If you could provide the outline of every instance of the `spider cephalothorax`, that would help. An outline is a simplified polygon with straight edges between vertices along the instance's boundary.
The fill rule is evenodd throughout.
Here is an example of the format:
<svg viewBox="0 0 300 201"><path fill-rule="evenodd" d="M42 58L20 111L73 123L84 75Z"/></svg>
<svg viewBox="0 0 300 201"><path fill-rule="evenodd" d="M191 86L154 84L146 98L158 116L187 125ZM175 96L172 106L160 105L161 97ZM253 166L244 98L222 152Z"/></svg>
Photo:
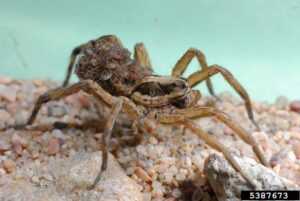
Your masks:
<svg viewBox="0 0 300 201"><path fill-rule="evenodd" d="M146 77L137 83L136 88L133 89L133 93L131 95L131 99L135 102L142 105L152 108L166 106L174 106L177 108L183 108L190 107L198 101L200 97L200 91L192 90L184 79L171 77L161 76L155 76L151 75Z"/></svg>
<svg viewBox="0 0 300 201"><path fill-rule="evenodd" d="M107 35L79 46L73 50L67 74L63 86L49 91L39 97L35 105L32 113L27 122L26 126L33 123L42 105L52 100L57 100L75 93L81 90L95 97L99 102L104 103L111 108L111 112L107 119L103 132L103 159L101 170L92 187L96 185L100 178L102 172L107 168L108 148L114 125L119 114L123 111L133 123L133 127L139 130L152 133L155 129L151 129L150 121L165 124L179 124L191 130L206 142L210 146L222 152L236 170L240 171L243 177L252 184L255 188L259 188L253 180L240 166L227 147L222 144L217 138L207 133L191 120L196 118L209 117L213 117L230 128L237 134L247 143L251 145L262 164L268 167L268 161L266 160L260 147L254 138L228 116L221 111L211 106L202 106L197 104L200 97L200 92L192 88L205 80L210 93L215 96L210 77L218 73L222 75L225 79L238 93L244 99L249 119L257 126L254 119L251 102L247 92L228 70L217 65L208 66L204 54L197 49L191 48L180 58L173 69L171 76L162 76L154 75L148 54L144 46L140 43L135 45L133 58L131 58L128 50L123 47L120 41L116 36ZM191 61L195 56L198 61L201 68L186 78L181 77ZM74 67L76 64L76 73L81 81L67 86ZM71 128L75 124L70 124Z"/></svg>

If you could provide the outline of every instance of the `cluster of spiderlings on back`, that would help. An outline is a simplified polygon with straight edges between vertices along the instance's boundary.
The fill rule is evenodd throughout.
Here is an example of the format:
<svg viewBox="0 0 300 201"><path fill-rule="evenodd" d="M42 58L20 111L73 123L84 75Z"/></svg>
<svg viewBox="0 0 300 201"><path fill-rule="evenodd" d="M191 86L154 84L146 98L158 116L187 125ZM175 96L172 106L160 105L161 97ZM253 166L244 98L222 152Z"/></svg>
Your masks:
<svg viewBox="0 0 300 201"><path fill-rule="evenodd" d="M128 50L121 47L117 45L112 46L108 48L107 46L102 46L102 48L98 47L98 43L94 43L90 42L83 50L83 52L80 57L76 69L76 74L82 79L91 79L96 80L101 79L98 81L104 81L110 79L112 75L112 71L120 66L124 65L130 58L130 54Z"/></svg>

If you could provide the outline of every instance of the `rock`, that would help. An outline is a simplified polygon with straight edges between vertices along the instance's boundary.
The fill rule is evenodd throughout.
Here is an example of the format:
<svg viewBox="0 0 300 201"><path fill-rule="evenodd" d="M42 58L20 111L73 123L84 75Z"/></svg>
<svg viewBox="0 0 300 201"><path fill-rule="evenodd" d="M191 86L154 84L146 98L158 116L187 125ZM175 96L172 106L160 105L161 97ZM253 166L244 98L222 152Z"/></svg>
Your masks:
<svg viewBox="0 0 300 201"><path fill-rule="evenodd" d="M148 174L144 169L140 167L136 167L135 172L136 175L144 181L147 182L151 182L152 180L150 176Z"/></svg>
<svg viewBox="0 0 300 201"><path fill-rule="evenodd" d="M7 123L11 118L11 116L7 111L0 109L0 129L3 128L5 128ZM1 103L1 99L0 97L0 101Z"/></svg>
<svg viewBox="0 0 300 201"><path fill-rule="evenodd" d="M15 124L18 125L22 125L26 123L28 116L29 116L27 112L22 110L21 111L17 110L16 113L15 118L14 116L15 122Z"/></svg>
<svg viewBox="0 0 300 201"><path fill-rule="evenodd" d="M0 98L3 98L11 102L17 101L16 100L17 94L17 90L15 88L7 86L0 84Z"/></svg>
<svg viewBox="0 0 300 201"><path fill-rule="evenodd" d="M19 201L24 201L28 200L37 201L43 200L48 201L69 201L73 200L82 201L113 201L117 200L122 201L143 201L143 195L141 192L141 187L126 175L124 171L110 153L109 158L107 171L104 172L100 181L94 189L88 190L87 187L91 185L99 171L102 161L101 152L92 153L92 154L82 153L78 153L68 159L54 159L46 166L42 168L35 163L27 164L27 166L18 170L17 177L0 177L0 200Z"/></svg>
<svg viewBox="0 0 300 201"><path fill-rule="evenodd" d="M300 101L298 100L294 101L291 102L289 107L291 111L295 112L300 113Z"/></svg>
<svg viewBox="0 0 300 201"><path fill-rule="evenodd" d="M108 161L108 165L107 170L103 173L100 181L92 191L86 191L86 188L90 186L94 181L100 169L102 161L102 156L101 152L96 152L92 154L81 153L76 155L69 160L65 162L58 168L56 163L52 173L59 179L56 181L58 187L66 192L71 191L74 189L82 189L84 193L80 194L81 200L87 200L88 196L93 196L93 199L88 200L111 201L117 200L124 201L141 201L143 197L141 192L141 187L128 177L113 156L114 155L109 154ZM86 192L92 192L89 194ZM93 195L91 194L93 191Z"/></svg>
<svg viewBox="0 0 300 201"><path fill-rule="evenodd" d="M6 151L10 149L11 147L11 145L7 142L3 140L0 140L0 154L1 154Z"/></svg>
<svg viewBox="0 0 300 201"><path fill-rule="evenodd" d="M289 104L289 101L287 97L283 96L279 96L275 101L275 104L276 108L283 110L288 108Z"/></svg>
<svg viewBox="0 0 300 201"><path fill-rule="evenodd" d="M0 109L0 121L6 121L11 118L11 115L6 111L2 109Z"/></svg>
<svg viewBox="0 0 300 201"><path fill-rule="evenodd" d="M219 201L236 201L240 200L240 194L241 190L255 190L241 177L240 173L236 172L230 164L222 157L216 154L211 154L206 162L204 170L208 178L208 180L214 191ZM298 187L293 183L279 176L271 170L257 163L253 159L247 158L241 158L235 157L243 170L252 178L254 182L258 184L258 189L265 190L282 190L284 189L295 190L300 187Z"/></svg>
<svg viewBox="0 0 300 201"><path fill-rule="evenodd" d="M57 154L60 150L60 142L58 138L51 138L48 143L47 150L48 155L53 155Z"/></svg>
<svg viewBox="0 0 300 201"><path fill-rule="evenodd" d="M48 116L59 117L60 117L64 116L67 112L66 108L64 106L56 105L50 105L48 108Z"/></svg>
<svg viewBox="0 0 300 201"><path fill-rule="evenodd" d="M18 156L21 156L23 152L23 149L21 144L19 143L15 143L15 145L14 143L12 147L14 151Z"/></svg>
<svg viewBox="0 0 300 201"><path fill-rule="evenodd" d="M52 170L55 176L58 187L66 192L73 189L81 189L85 191L94 181L100 169L102 161L101 160L101 152L97 152L92 154L87 154L81 153L74 156L69 160L59 164L54 164ZM139 192L139 186L126 176L123 170L119 165L112 155L109 155L108 166L107 171L104 172L100 181L93 191L97 192L102 190L100 199L100 194L98 195L95 194L95 199L105 200L140 200L141 196ZM82 200L86 200L86 195L82 193Z"/></svg>
<svg viewBox="0 0 300 201"><path fill-rule="evenodd" d="M3 167L6 171L7 173L11 173L15 171L16 167L16 166L15 162L9 159L5 160L3 162Z"/></svg>
<svg viewBox="0 0 300 201"><path fill-rule="evenodd" d="M27 146L28 142L23 138L16 134L13 134L11 140L12 147L14 151L17 155L22 155L23 151L23 148Z"/></svg>
<svg viewBox="0 0 300 201"><path fill-rule="evenodd" d="M67 137L62 131L58 129L54 129L51 133L51 136L53 136L57 138L62 141L64 141Z"/></svg>
<svg viewBox="0 0 300 201"><path fill-rule="evenodd" d="M24 138L20 136L17 134L13 134L11 140L11 141L13 145L15 144L19 144L23 146L21 147L26 147L28 145L28 141Z"/></svg>

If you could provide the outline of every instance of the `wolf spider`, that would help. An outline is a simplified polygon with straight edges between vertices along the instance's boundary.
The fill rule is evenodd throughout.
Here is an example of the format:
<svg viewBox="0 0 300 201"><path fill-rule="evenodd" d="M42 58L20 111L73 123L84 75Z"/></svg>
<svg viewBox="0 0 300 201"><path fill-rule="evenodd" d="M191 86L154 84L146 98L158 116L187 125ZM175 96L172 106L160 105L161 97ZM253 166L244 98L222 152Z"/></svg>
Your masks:
<svg viewBox="0 0 300 201"><path fill-rule="evenodd" d="M254 138L235 122L230 119L225 113L213 107L207 106L199 106L197 103L201 96L200 92L192 88L205 80L211 95L215 95L210 77L216 74L221 74L224 78L244 100L249 119L256 125L254 118L250 99L246 91L228 70L218 65L214 65L208 66L204 55L201 51L192 48L187 50L183 56L179 59L172 71L171 76L162 76L154 74L147 51L142 43L136 44L134 48L134 55L131 59L130 52L124 47L119 39L113 35L106 35L90 41L77 47L72 51L66 77L63 83L63 86L50 90L39 97L25 126L32 125L42 105L50 101L57 100L76 93L81 90L93 96L101 102L111 108L111 113L107 118L103 133L103 143L102 147L103 161L100 171L91 187L92 188L100 181L101 173L107 169L108 152L112 131L119 113L126 113L137 129L150 133L156 133L152 123L153 121L164 124L180 124L194 132L210 146L223 153L225 157L232 165L251 185L256 186L255 182L251 179L249 175L243 170L227 148L215 137L207 133L195 124L191 119L206 117L214 117L229 127L247 143L251 145L255 153L263 165L268 166L268 163L260 147ZM191 61L195 56L201 68L186 78L181 77ZM80 82L68 86L69 80L74 67ZM64 124L57 124L58 127L64 127Z"/></svg>

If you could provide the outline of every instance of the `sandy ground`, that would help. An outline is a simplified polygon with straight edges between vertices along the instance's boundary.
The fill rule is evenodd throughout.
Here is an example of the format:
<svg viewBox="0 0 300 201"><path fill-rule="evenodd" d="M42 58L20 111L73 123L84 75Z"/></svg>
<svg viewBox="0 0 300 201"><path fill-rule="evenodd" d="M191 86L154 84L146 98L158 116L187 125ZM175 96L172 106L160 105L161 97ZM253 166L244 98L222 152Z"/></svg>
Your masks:
<svg viewBox="0 0 300 201"><path fill-rule="evenodd" d="M158 126L159 139L146 133L142 134L143 138L137 145L131 146L123 145L117 149L114 149L113 153L127 175L139 184L145 200L190 200L193 193L199 188L214 200L214 195L203 172L204 163L209 154L216 152L205 144L202 140L188 130L184 131L180 128L173 126ZM272 104L253 101L256 120L262 129L258 133L247 117L243 103L237 96L222 92L219 96L222 101L216 101L209 97L204 97L199 104L213 104L218 108L230 115L233 119L255 137L262 147L267 157L271 162L273 171L299 185L300 184L300 103L296 101L290 101L284 97L280 97ZM78 129L73 128L61 130L57 129L46 131L26 131L10 129L4 132L0 132L0 177L12 177L27 164L38 163L42 166L52 161L68 158L79 152L91 153L100 150L102 133L93 129ZM0 128L15 124L21 124L26 121L38 96L49 89L59 85L50 81L35 80L31 81L18 81L5 77L0 77ZM97 109L92 98L82 92L61 100L48 103L43 106L34 125L45 124L51 125L54 121L76 122L80 123L87 120L99 118ZM216 136L236 154L255 158L251 148L238 138L230 129L213 119L206 118L196 121L201 127L211 134ZM115 137L112 144L117 144L119 138ZM102 108L101 112L107 110Z"/></svg>

